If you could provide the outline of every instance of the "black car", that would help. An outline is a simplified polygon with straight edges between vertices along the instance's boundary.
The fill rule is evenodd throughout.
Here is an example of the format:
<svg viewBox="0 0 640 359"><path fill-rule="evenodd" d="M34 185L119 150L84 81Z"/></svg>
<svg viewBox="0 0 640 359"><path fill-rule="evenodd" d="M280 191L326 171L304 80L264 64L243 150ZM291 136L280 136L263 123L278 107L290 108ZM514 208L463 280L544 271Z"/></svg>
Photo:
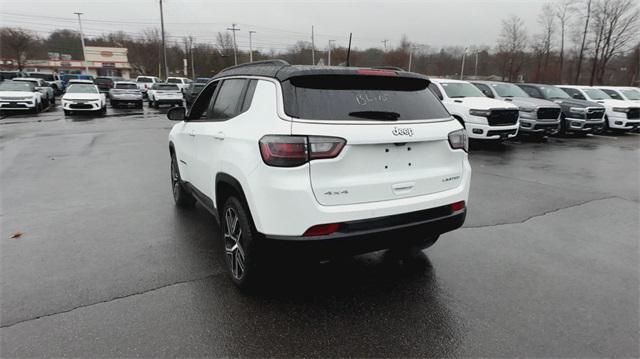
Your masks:
<svg viewBox="0 0 640 359"><path fill-rule="evenodd" d="M187 104L187 106L190 106L195 100L198 95L206 85L206 83L194 82L193 82L186 87L183 93L184 94L184 98Z"/></svg>
<svg viewBox="0 0 640 359"><path fill-rule="evenodd" d="M96 77L94 81L96 85L97 85L100 92L109 92L114 86L114 82L119 81L124 81L124 79L120 77L113 77L104 76L100 77Z"/></svg>
<svg viewBox="0 0 640 359"><path fill-rule="evenodd" d="M569 132L578 133L596 133L602 131L604 124L605 109L601 104L594 102L585 100L575 99L557 87L552 85L524 83L526 84L516 84L521 88L531 97L553 101L561 106L561 118L559 134L563 135Z"/></svg>

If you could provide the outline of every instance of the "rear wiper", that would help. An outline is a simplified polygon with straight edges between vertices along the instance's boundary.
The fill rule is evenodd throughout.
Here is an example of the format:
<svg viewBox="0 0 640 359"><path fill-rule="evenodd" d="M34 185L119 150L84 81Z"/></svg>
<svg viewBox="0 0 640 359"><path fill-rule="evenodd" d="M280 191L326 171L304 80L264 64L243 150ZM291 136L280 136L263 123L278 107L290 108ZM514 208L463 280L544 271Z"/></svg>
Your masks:
<svg viewBox="0 0 640 359"><path fill-rule="evenodd" d="M460 96L448 96L451 98L464 98L467 96L463 96L459 95Z"/></svg>
<svg viewBox="0 0 640 359"><path fill-rule="evenodd" d="M357 111L355 112L349 112L349 116L368 119L388 121L397 121L401 114L395 112L381 111Z"/></svg>

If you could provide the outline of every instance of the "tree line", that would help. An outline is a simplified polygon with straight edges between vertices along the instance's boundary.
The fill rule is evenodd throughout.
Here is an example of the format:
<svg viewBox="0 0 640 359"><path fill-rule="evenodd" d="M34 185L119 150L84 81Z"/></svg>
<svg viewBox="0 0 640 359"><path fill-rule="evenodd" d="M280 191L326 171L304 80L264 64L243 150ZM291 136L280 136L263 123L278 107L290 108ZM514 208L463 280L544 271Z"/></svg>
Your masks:
<svg viewBox="0 0 640 359"><path fill-rule="evenodd" d="M378 48L361 49L356 46L350 50L350 63L355 66L394 66L433 76L450 77L490 77L512 82L519 81L553 83L636 85L640 82L640 9L636 0L557 0L543 5L538 16L539 32L529 34L522 17L513 15L503 20L496 46L454 46L438 48L412 42L404 35L396 47L385 50ZM215 42L209 43L198 42L191 36L167 43L167 63L172 75L182 74L183 59L187 59L188 73L193 77L210 77L222 69L234 64L232 36L228 33L218 33ZM59 29L44 37L37 36L27 29L5 27L0 30L0 57L14 59L21 69L27 59L46 59L48 52L57 52L71 55L73 59L83 59L79 33L73 29ZM161 35L159 29L151 28L134 35L118 31L84 39L87 46L103 46L126 47L134 75L143 74L163 77L161 62ZM253 51L253 61L275 58L281 58L293 64L311 64L311 42L300 41L283 51ZM332 65L346 62L347 50L344 46L331 49ZM249 62L249 51L237 49L238 63ZM326 63L328 54L324 49L315 49L315 58ZM353 42L357 45L357 33Z"/></svg>

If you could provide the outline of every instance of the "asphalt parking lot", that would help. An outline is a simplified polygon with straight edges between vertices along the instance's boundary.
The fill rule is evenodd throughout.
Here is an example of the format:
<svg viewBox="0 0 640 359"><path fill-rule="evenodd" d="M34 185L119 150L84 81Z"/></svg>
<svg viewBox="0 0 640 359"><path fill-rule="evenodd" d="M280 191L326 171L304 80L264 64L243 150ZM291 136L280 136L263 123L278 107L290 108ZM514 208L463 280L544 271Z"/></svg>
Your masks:
<svg viewBox="0 0 640 359"><path fill-rule="evenodd" d="M639 329L640 134L554 138L544 142L513 141L501 146L472 148L470 157L473 173L468 219L463 229L443 235L434 247L401 260L384 251L333 262L291 265L254 295L240 294L226 277L216 223L202 207L185 212L174 208L170 187L167 135L172 125L160 110L150 109L110 109L105 117L80 116L65 118L59 107L35 116L23 115L0 118L1 194L1 236L0 329L2 357L160 357L167 356L450 357L639 357Z"/></svg>

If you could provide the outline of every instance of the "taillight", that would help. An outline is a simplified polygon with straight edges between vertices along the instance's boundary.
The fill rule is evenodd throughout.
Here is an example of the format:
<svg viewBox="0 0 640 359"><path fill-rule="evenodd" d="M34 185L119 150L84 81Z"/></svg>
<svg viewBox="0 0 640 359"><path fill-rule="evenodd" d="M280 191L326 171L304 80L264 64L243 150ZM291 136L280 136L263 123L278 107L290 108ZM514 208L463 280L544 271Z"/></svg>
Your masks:
<svg viewBox="0 0 640 359"><path fill-rule="evenodd" d="M303 236L307 237L328 235L337 232L340 228L340 223L333 223L327 224L317 225L313 226L306 230Z"/></svg>
<svg viewBox="0 0 640 359"><path fill-rule="evenodd" d="M468 137L465 129L459 129L448 134L448 140L450 145L452 149L461 149L468 152Z"/></svg>
<svg viewBox="0 0 640 359"><path fill-rule="evenodd" d="M259 142L260 152L265 164L278 167L294 167L299 166L312 160L334 158L338 156L346 143L345 139L334 137L314 136L266 135Z"/></svg>
<svg viewBox="0 0 640 359"><path fill-rule="evenodd" d="M465 208L466 206L464 201L458 201L460 202L456 202L450 205L452 212L456 212L461 210Z"/></svg>

